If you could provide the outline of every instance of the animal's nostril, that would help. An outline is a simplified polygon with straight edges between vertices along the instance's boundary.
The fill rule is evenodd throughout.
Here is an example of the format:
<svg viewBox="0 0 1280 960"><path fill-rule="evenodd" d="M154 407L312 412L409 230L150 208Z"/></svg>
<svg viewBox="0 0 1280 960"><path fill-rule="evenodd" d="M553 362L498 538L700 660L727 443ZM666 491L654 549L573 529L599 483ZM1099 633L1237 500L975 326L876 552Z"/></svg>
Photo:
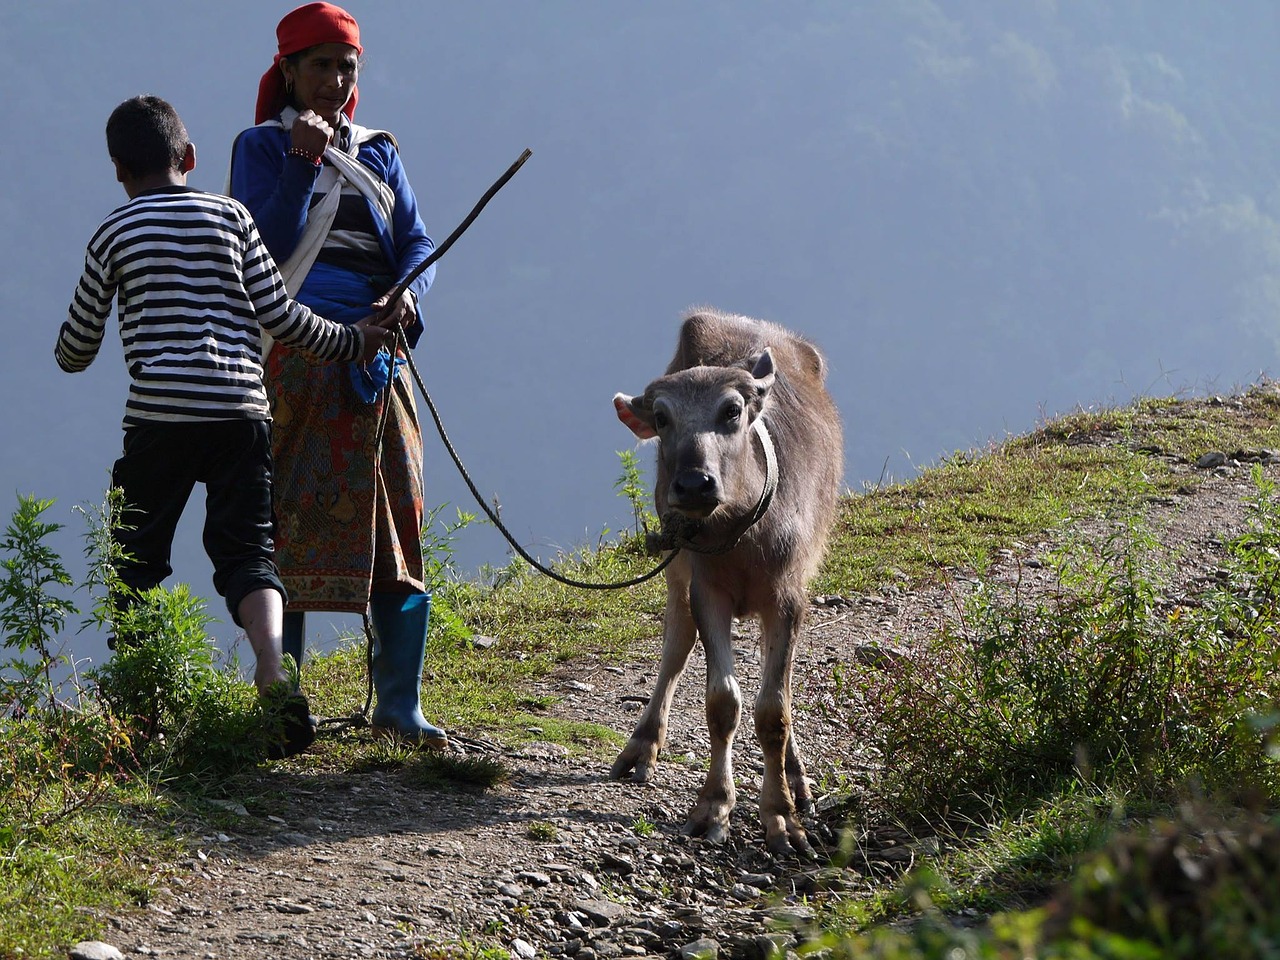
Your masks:
<svg viewBox="0 0 1280 960"><path fill-rule="evenodd" d="M673 483L673 491L678 497L687 498L709 498L715 496L718 486L716 478L702 471L687 470L678 474Z"/></svg>

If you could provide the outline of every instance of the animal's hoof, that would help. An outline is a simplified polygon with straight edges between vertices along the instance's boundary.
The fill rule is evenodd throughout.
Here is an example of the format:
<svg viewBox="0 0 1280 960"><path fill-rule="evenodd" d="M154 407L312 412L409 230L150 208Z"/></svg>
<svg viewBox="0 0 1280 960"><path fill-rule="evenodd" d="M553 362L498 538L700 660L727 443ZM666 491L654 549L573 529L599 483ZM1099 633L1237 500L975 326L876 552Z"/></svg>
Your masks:
<svg viewBox="0 0 1280 960"><path fill-rule="evenodd" d="M636 747L628 745L617 758L611 768L610 777L617 780L630 779L631 782L640 784L647 783L653 774L656 763L656 750L643 745Z"/></svg>
<svg viewBox="0 0 1280 960"><path fill-rule="evenodd" d="M788 833L779 833L766 838L766 847L773 856L783 858L796 857L800 859L810 861L816 859L815 853L802 829Z"/></svg>
<svg viewBox="0 0 1280 960"><path fill-rule="evenodd" d="M762 813L762 822L765 829L765 845L769 852L776 857L797 857L807 860L815 859L815 853L799 820L793 815L776 814L768 815Z"/></svg>
<svg viewBox="0 0 1280 960"><path fill-rule="evenodd" d="M722 845L728 840L728 830L725 824L716 822L709 824L699 821L691 820L685 824L681 831L686 836L698 838L715 845Z"/></svg>
<svg viewBox="0 0 1280 960"><path fill-rule="evenodd" d="M717 821L708 827L703 836L707 842L718 845L722 845L728 840L728 830L726 825Z"/></svg>
<svg viewBox="0 0 1280 960"><path fill-rule="evenodd" d="M611 773L612 779L627 780L635 784L645 784L649 782L652 776L652 768L646 765L630 765L619 762L615 764Z"/></svg>

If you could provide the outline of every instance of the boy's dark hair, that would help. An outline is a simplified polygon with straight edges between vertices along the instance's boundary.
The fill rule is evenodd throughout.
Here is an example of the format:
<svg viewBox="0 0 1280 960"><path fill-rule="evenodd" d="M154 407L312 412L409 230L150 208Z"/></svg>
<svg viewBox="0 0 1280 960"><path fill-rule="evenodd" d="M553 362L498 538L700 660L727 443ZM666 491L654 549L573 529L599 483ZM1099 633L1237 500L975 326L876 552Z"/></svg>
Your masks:
<svg viewBox="0 0 1280 960"><path fill-rule="evenodd" d="M184 158L189 141L187 131L176 111L167 101L155 96L145 95L132 98L118 105L107 120L106 135L109 155L117 161L135 178L178 169Z"/></svg>

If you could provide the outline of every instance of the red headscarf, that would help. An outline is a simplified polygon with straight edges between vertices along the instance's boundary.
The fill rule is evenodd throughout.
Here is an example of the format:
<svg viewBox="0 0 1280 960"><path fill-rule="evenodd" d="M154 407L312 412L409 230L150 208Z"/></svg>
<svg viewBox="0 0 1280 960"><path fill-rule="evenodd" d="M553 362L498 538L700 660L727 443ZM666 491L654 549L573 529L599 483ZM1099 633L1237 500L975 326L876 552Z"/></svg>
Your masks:
<svg viewBox="0 0 1280 960"><path fill-rule="evenodd" d="M277 26L278 52L271 67L261 78L257 102L255 123L260 123L277 114L287 101L283 76L279 68L279 61L285 57L313 46L328 43L342 43L354 47L358 56L362 52L357 21L341 7L325 2L312 2L296 8L283 17ZM351 96L344 108L348 118L353 117L358 97L357 91L353 88Z"/></svg>

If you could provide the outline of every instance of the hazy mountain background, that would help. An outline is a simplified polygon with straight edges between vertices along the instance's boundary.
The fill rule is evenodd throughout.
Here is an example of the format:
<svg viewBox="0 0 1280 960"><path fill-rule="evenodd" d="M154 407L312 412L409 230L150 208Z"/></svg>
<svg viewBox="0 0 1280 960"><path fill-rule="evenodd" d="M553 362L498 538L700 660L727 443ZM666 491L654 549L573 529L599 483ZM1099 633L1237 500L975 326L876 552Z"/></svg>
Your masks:
<svg viewBox="0 0 1280 960"><path fill-rule="evenodd" d="M442 4L381 0L351 5L367 46L358 121L394 131L433 236L442 240L525 146L535 154L441 264L417 360L463 459L519 537L546 558L627 525L630 512L612 489L631 436L613 419L612 393L639 391L668 361L681 311L701 303L772 319L808 334L825 349L846 429L848 486L907 478L942 456L1026 430L1048 415L1147 395L1227 391L1276 369L1280 329L1280 194L1277 177L1280 9L1270 2L979 0L964 3L570 2ZM72 527L60 544L76 560L79 526L69 508L100 497L118 449L126 381L117 337L85 375L62 375L50 352L92 229L124 196L110 174L101 127L118 101L144 91L170 98L186 120L200 157L191 184L220 191L233 135L251 122L257 82L275 50L274 24L293 5L255 2L88 4L52 0L0 8L10 59L0 288L10 319L0 375L6 419L0 492L58 498L50 516ZM226 619L198 540L202 501L195 497L179 535L174 575L211 598L210 611ZM428 502L474 509L428 425ZM492 529L471 528L457 547L462 565L504 564L508 553ZM76 648L98 657L98 638L85 637ZM313 616L318 631L350 621Z"/></svg>

